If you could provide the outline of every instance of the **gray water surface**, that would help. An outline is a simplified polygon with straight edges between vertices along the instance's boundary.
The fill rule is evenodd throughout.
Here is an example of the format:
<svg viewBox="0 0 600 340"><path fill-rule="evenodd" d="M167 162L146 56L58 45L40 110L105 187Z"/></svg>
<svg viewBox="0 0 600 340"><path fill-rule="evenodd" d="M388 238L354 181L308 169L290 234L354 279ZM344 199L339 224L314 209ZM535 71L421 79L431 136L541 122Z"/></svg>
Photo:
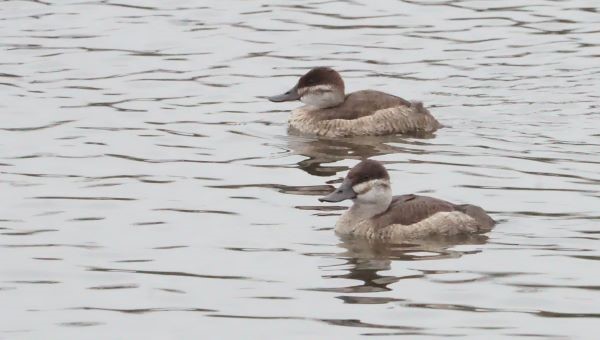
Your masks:
<svg viewBox="0 0 600 340"><path fill-rule="evenodd" d="M153 1L113 0L91 1L41 0L0 2L0 285L0 339L219 338L244 339L347 339L370 335L406 335L410 338L596 338L600 319L600 142L599 105L600 9L596 0L436 1ZM389 169L395 193L425 193L455 202L480 204L501 222L491 233L470 239L427 241L418 244L376 245L338 238L332 228L344 205L325 205L316 200L364 156L383 161ZM312 66L332 66L342 73L349 91L371 88L422 101L446 127L430 139L397 136L332 140L287 135L287 113L299 103L271 104L264 97L285 91Z"/></svg>

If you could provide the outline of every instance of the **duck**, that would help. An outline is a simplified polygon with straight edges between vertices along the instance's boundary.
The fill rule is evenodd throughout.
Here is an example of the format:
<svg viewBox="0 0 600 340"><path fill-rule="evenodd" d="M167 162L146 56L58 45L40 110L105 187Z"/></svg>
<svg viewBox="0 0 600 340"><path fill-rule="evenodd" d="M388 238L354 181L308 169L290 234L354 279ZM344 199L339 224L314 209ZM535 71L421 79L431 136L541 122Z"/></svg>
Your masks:
<svg viewBox="0 0 600 340"><path fill-rule="evenodd" d="M303 134L334 138L360 136L376 136L396 134L426 134L433 133L442 126L424 106L422 102L414 101L408 101L400 97L374 90L361 90L346 95L344 82L340 74L332 68L326 67L315 67L299 78L295 86L283 94L272 96L267 99L273 102L300 101L306 105L293 110L289 120L290 130L299 132Z"/></svg>
<svg viewBox="0 0 600 340"><path fill-rule="evenodd" d="M490 231L496 223L481 207L469 204L456 204L433 197L410 194L392 196L389 173L379 161L367 159L357 164L348 172L341 185L328 195L319 199L322 202L340 202L348 199L353 201L353 205L337 220L335 227L335 232L340 235L362 238L378 241L398 241L444 237L465 236L484 233Z"/></svg>

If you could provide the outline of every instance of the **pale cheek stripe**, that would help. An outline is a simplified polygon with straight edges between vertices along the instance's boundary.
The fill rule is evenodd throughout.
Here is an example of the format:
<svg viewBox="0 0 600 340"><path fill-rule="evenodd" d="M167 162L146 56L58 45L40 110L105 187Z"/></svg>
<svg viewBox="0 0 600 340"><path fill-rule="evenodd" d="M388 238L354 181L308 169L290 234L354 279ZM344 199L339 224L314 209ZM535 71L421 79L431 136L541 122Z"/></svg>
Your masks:
<svg viewBox="0 0 600 340"><path fill-rule="evenodd" d="M389 187L389 182L384 180L376 179L377 180L372 180L358 184L354 186L353 185L353 189L358 195L363 194L369 191L374 188L374 187L379 185L380 186Z"/></svg>
<svg viewBox="0 0 600 340"><path fill-rule="evenodd" d="M301 96L308 92L327 91L332 91L333 88L332 85L317 85L315 86L299 88L298 92Z"/></svg>
<svg viewBox="0 0 600 340"><path fill-rule="evenodd" d="M364 188L364 190L354 190L355 191L357 195L361 195L364 194L370 190L372 189L370 188ZM362 187L360 188L362 189Z"/></svg>

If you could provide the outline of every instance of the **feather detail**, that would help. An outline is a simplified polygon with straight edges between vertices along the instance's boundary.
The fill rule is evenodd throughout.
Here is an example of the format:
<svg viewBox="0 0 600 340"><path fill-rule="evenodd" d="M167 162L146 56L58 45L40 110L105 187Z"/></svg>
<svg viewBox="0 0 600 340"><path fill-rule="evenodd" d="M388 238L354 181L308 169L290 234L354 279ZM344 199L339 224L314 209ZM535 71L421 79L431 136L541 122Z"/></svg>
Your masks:
<svg viewBox="0 0 600 340"><path fill-rule="evenodd" d="M308 134L312 134L325 137L341 137L375 135L404 134L408 133L425 132L432 132L436 130L440 127L439 122L421 105L419 106L415 105L411 106L400 106L377 110L370 115L364 116L354 119L332 119L324 120L320 119L317 112L315 112L308 107L302 107L293 111L289 121L290 127L302 133Z"/></svg>
<svg viewBox="0 0 600 340"><path fill-rule="evenodd" d="M452 211L450 212L438 212L423 220L409 225L397 224L393 224L382 227L378 225L369 219L356 223L351 226L346 226L336 225L336 232L340 234L350 235L374 240L385 241L397 241L412 240L438 236L445 237L476 233L481 232L478 222L470 216L458 211Z"/></svg>
<svg viewBox="0 0 600 340"><path fill-rule="evenodd" d="M426 196L410 195L395 196L386 211L368 218L360 218L352 208L345 212L336 224L336 233L384 241L395 241L425 238L435 236L441 236L445 237L485 232L490 231L495 222L481 208L473 205L455 205L449 202Z"/></svg>

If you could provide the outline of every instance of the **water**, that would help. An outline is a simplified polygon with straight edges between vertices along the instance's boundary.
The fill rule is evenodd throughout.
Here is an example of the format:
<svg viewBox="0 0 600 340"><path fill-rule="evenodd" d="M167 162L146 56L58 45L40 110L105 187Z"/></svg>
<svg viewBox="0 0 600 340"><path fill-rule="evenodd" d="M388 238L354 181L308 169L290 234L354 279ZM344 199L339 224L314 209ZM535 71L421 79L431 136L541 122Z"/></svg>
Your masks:
<svg viewBox="0 0 600 340"><path fill-rule="evenodd" d="M366 335L412 335L421 338L595 338L598 329L599 307L600 135L598 109L600 69L600 17L596 1L390 1L278 1L37 1L4 1L0 6L0 256L1 339L69 338L356 338ZM339 239L331 229L343 206L322 205L317 200L361 157L372 157L387 163L396 193L424 193L459 203L483 205L500 223L490 234L467 240L379 246ZM287 113L298 103L272 104L264 98L290 88L298 76L317 64L340 70L350 91L371 88L423 101L446 127L429 139L399 137L323 140L286 134Z"/></svg>

